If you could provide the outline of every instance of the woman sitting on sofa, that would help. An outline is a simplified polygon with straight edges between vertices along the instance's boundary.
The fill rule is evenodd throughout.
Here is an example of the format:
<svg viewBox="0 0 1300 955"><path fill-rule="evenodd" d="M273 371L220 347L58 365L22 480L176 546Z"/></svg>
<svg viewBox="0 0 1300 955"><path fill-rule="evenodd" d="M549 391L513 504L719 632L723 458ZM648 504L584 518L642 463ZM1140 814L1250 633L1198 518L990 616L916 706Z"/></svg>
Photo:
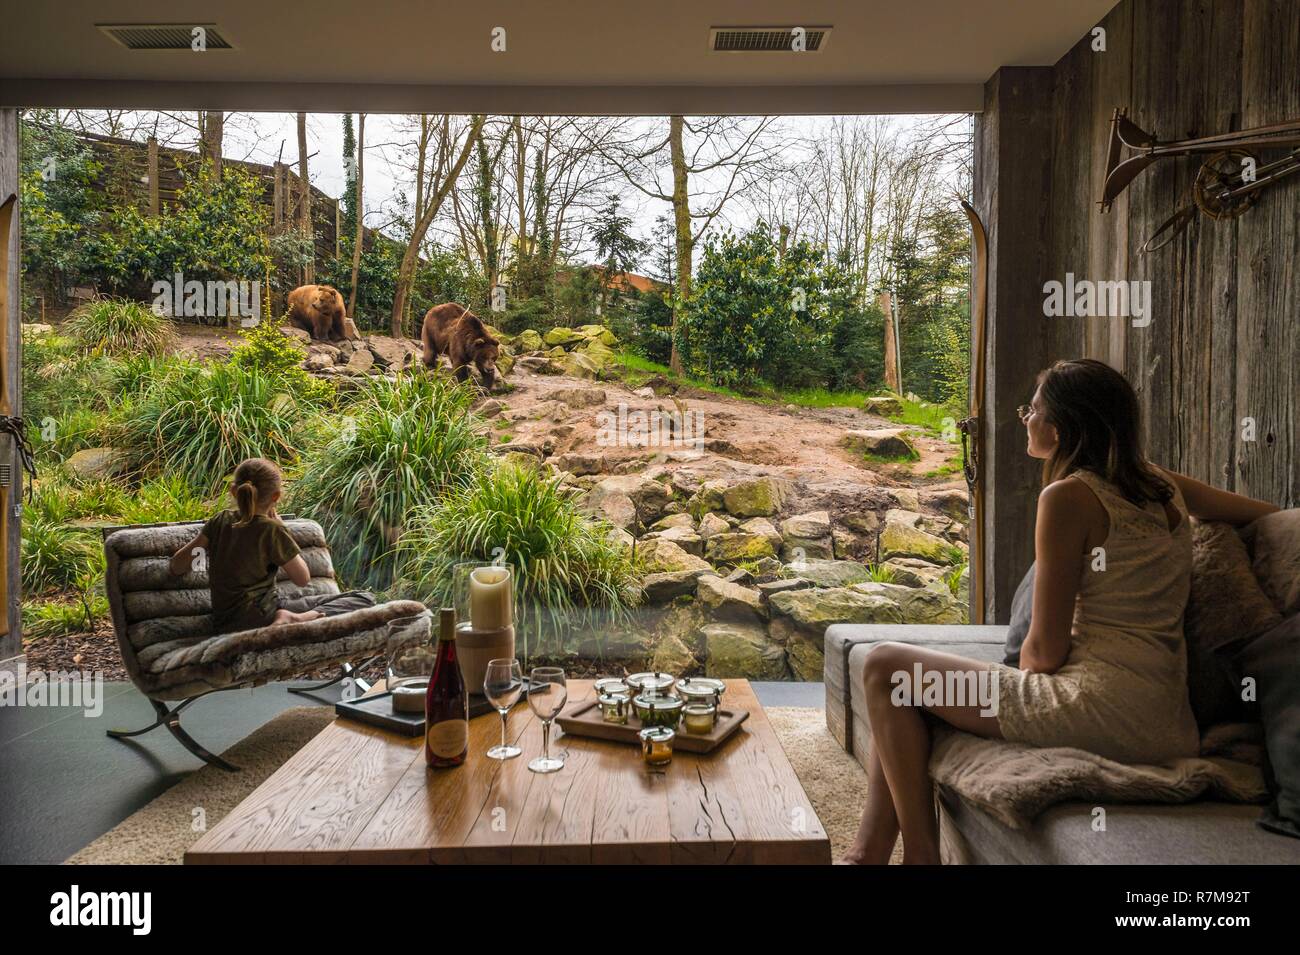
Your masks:
<svg viewBox="0 0 1300 955"><path fill-rule="evenodd" d="M931 743L926 713L966 732L1034 745L1076 747L1119 762L1154 764L1198 754L1199 736L1188 698L1182 621L1190 586L1191 539L1188 515L1241 526L1276 510L1276 506L1220 490L1147 462L1141 452L1138 398L1123 376L1102 362L1086 360L1059 361L1040 374L1031 404L1019 410L1028 435L1028 454L1045 462L1035 528L1036 573L1031 622L1017 669L899 643L881 643L867 657L864 675L868 718L872 732L866 805L858 835L846 863L886 864L901 831L905 863L934 864L940 862L938 824L928 767ZM899 685L913 679L917 663L924 674L943 675L943 686L988 679L994 706L962 699L899 705Z"/></svg>

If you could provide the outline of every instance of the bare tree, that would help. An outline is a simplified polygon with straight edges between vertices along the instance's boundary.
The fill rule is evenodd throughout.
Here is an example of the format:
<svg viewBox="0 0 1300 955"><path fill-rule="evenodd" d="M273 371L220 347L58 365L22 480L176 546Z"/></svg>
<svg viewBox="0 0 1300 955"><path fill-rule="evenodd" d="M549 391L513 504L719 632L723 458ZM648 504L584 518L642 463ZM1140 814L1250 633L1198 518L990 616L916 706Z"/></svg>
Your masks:
<svg viewBox="0 0 1300 955"><path fill-rule="evenodd" d="M298 212L299 216L299 230L310 251L305 263L302 278L303 284L312 284L315 280L315 248L312 224L311 191L308 167L306 112L297 112L297 133L299 154L298 169L300 200Z"/></svg>
<svg viewBox="0 0 1300 955"><path fill-rule="evenodd" d="M356 226L352 259L350 291L347 313L355 319L356 313L357 291L364 233L363 190L364 168L365 130L366 113L359 113L356 148L355 199L354 197Z"/></svg>

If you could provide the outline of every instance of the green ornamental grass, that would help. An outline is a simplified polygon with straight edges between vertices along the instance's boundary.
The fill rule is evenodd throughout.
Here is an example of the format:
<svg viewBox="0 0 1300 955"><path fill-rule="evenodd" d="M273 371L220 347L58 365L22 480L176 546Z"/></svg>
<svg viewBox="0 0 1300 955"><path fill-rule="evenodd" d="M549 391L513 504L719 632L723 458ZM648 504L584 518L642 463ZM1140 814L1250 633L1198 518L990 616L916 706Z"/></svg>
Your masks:
<svg viewBox="0 0 1300 955"><path fill-rule="evenodd" d="M116 298L97 298L80 306L71 313L64 327L82 349L98 354L140 354L159 355L169 350L175 342L175 327L170 319L137 302Z"/></svg>

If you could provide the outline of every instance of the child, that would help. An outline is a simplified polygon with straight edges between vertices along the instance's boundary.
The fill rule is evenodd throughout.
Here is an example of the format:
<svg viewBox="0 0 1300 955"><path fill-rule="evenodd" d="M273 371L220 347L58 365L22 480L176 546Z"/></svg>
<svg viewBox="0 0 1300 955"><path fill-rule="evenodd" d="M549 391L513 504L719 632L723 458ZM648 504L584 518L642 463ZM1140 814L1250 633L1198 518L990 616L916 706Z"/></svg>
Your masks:
<svg viewBox="0 0 1300 955"><path fill-rule="evenodd" d="M277 570L283 568L292 582L299 587L307 585L312 575L296 544L274 509L282 493L282 473L274 463L260 458L249 458L236 467L231 492L238 509L224 511L208 520L198 535L172 555L169 572L182 577L191 570L193 552L198 548L206 552L215 632L224 633L313 620L326 615L317 609L296 613L282 607L275 585Z"/></svg>

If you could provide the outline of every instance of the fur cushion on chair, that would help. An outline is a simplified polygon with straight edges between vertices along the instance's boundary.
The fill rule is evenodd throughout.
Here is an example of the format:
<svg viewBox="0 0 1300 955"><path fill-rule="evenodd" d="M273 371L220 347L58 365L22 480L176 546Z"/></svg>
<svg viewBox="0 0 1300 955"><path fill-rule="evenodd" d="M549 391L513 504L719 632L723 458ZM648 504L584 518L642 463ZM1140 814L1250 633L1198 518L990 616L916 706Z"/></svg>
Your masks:
<svg viewBox="0 0 1300 955"><path fill-rule="evenodd" d="M1287 617L1300 612L1300 508L1274 512L1258 519L1245 528L1242 535L1250 548L1253 570L1263 589L1281 615Z"/></svg>
<svg viewBox="0 0 1300 955"><path fill-rule="evenodd" d="M197 533L200 523L121 528L108 533L105 540L107 594L123 660L134 683L146 694L159 700L175 700L232 685L285 678L305 671L374 655L384 649L388 621L421 613L426 608L414 601L397 601L307 622L216 635L211 619L211 597L205 567L178 578L168 571L170 556ZM283 598L339 593L323 531L314 521L292 520L285 522L313 574L305 587L294 586L281 571L276 588Z"/></svg>

